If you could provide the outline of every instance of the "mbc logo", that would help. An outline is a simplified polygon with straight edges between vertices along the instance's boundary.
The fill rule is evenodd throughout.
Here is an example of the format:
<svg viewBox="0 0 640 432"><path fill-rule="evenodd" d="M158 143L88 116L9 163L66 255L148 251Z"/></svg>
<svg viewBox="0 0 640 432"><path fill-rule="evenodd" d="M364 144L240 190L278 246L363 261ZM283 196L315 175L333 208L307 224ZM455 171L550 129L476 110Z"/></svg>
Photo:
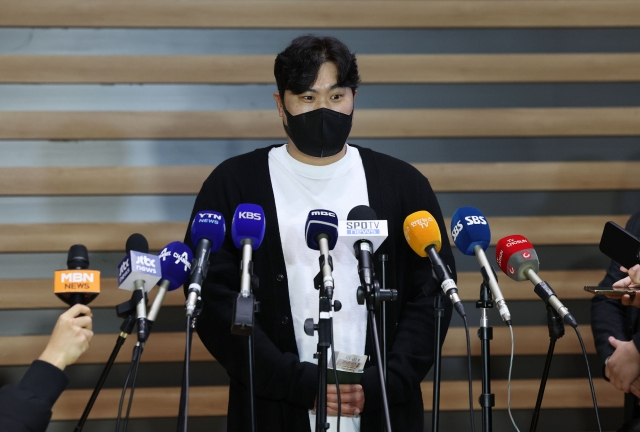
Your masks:
<svg viewBox="0 0 640 432"><path fill-rule="evenodd" d="M313 211L312 213L311 211L311 216L327 216L335 218L336 216L336 214L332 212L324 211Z"/></svg>

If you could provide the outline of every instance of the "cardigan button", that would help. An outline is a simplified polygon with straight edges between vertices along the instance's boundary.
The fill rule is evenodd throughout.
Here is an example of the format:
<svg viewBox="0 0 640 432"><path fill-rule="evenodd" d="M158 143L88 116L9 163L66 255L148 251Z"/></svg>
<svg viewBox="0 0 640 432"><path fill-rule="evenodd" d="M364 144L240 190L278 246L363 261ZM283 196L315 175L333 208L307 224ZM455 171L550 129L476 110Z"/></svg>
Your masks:
<svg viewBox="0 0 640 432"><path fill-rule="evenodd" d="M283 316L282 320L281 321L283 325L286 325L289 321L289 320L288 316Z"/></svg>
<svg viewBox="0 0 640 432"><path fill-rule="evenodd" d="M277 274L276 279L278 282L282 282L284 279L284 275L282 274Z"/></svg>

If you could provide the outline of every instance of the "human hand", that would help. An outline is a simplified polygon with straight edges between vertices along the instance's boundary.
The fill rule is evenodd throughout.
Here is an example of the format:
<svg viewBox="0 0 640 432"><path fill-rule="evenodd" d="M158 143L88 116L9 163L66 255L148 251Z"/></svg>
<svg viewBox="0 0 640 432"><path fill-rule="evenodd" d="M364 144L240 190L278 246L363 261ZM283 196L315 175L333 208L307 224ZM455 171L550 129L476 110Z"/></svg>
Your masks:
<svg viewBox="0 0 640 432"><path fill-rule="evenodd" d="M54 328L46 348L40 356L39 360L45 361L57 367L62 370L67 366L75 363L80 356L88 349L89 343L93 335L92 328L92 316L90 308L85 305L77 304L68 310L59 317Z"/></svg>
<svg viewBox="0 0 640 432"><path fill-rule="evenodd" d="M627 269L621 266L620 270L629 274L629 276L618 281L613 284L613 288L628 289L640 289L640 264L639 264L627 270ZM632 296L625 294L621 299L622 303L626 306L634 306L640 308L640 295Z"/></svg>
<svg viewBox="0 0 640 432"><path fill-rule="evenodd" d="M365 399L364 392L361 385L340 385L341 401L341 416L350 417L361 413L364 407ZM327 414L332 415L338 415L338 403L336 387L333 383L327 386ZM317 399L313 410L317 408Z"/></svg>
<svg viewBox="0 0 640 432"><path fill-rule="evenodd" d="M612 384L618 389L626 393L637 391L640 396L640 380L637 384L639 388L631 389L631 385L640 377L640 355L633 341L621 341L610 335L609 342L615 349L614 353L609 358L605 367L605 374Z"/></svg>

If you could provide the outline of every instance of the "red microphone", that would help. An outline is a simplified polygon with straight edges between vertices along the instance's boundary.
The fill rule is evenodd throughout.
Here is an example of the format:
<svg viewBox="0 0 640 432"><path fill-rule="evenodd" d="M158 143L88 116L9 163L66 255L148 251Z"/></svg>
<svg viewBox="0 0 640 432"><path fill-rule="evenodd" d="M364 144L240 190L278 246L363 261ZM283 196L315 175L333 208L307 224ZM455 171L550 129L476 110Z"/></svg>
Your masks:
<svg viewBox="0 0 640 432"><path fill-rule="evenodd" d="M532 245L524 236L518 235L510 235L499 240L496 246L496 260L498 265L504 273L512 279L518 281L530 280L534 285L534 292L549 305L570 325L575 328L578 326L577 322L566 307L562 304L549 284L541 279L537 273L539 270L539 263L537 255Z"/></svg>

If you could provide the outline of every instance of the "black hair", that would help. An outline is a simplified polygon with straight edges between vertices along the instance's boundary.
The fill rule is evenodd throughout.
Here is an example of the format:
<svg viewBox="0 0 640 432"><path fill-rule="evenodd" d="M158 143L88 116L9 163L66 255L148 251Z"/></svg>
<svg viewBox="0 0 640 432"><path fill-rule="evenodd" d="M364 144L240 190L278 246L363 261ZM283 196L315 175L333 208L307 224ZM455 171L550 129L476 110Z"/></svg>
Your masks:
<svg viewBox="0 0 640 432"><path fill-rule="evenodd" d="M346 45L336 38L328 36L322 37L311 35L303 35L294 39L285 50L278 54L275 61L274 73L279 93L283 99L285 90L289 90L295 94L301 94L308 90L314 83L321 65L330 61L336 65L338 77L337 84L341 87L350 87L354 93L360 82L355 54L351 53Z"/></svg>

